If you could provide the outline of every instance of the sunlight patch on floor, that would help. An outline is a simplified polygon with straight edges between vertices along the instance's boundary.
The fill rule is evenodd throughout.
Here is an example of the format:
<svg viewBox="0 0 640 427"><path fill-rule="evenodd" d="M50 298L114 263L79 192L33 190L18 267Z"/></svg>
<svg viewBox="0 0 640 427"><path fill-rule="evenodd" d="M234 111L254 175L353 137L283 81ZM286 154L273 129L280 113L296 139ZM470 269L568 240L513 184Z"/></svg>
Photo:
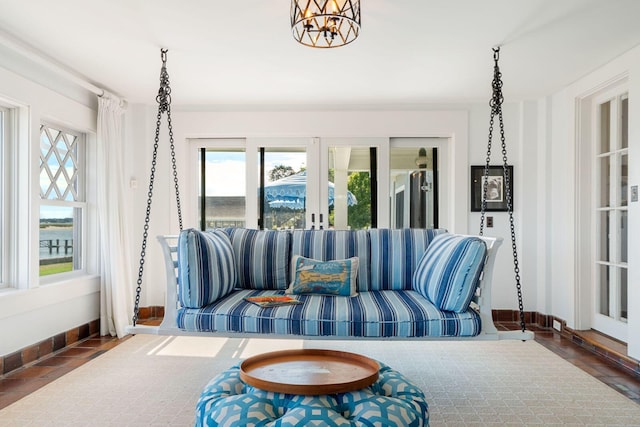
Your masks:
<svg viewBox="0 0 640 427"><path fill-rule="evenodd" d="M148 355L161 356L176 356L199 357L213 357L217 356L227 343L228 338L214 337L196 337L183 336L179 337L167 337L158 345L148 352Z"/></svg>
<svg viewBox="0 0 640 427"><path fill-rule="evenodd" d="M147 351L147 355L152 356L195 357L200 357L211 358L222 355L222 356L242 360L255 355L268 352L292 349L299 349L303 348L304 340L288 339L274 339L252 338L242 339L236 338L214 337L176 336L163 337L161 341Z"/></svg>

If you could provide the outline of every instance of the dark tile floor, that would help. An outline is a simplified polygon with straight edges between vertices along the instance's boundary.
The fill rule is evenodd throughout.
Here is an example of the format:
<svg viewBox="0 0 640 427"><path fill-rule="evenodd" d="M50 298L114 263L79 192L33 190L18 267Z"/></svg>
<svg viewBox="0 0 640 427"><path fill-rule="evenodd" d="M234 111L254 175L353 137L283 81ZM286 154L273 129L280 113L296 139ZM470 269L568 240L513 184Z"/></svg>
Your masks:
<svg viewBox="0 0 640 427"><path fill-rule="evenodd" d="M10 372L5 375L0 376L0 409L5 407L71 371L114 347L123 341L113 337L91 337L71 345L53 353L49 356Z"/></svg>
<svg viewBox="0 0 640 427"><path fill-rule="evenodd" d="M93 337L81 341L54 353L50 356L18 369L0 377L0 409L5 407L109 350L128 338L120 340L112 337ZM640 378L608 361L596 355L557 333L552 330L539 329L534 326L527 327L535 331L537 342L634 401L640 405ZM499 329L513 329L518 327L516 323L500 322L496 324Z"/></svg>
<svg viewBox="0 0 640 427"><path fill-rule="evenodd" d="M637 403L640 404L640 375L634 375L631 371L619 366L603 357L597 355L585 348L577 344L570 339L550 329L544 329L538 328L534 325L527 325L527 328L534 331L536 341L553 352ZM516 323L496 322L497 329L510 329L519 328ZM611 341L603 336L601 342L612 345ZM587 336L600 335L595 332L587 332ZM617 344L615 350L621 350Z"/></svg>

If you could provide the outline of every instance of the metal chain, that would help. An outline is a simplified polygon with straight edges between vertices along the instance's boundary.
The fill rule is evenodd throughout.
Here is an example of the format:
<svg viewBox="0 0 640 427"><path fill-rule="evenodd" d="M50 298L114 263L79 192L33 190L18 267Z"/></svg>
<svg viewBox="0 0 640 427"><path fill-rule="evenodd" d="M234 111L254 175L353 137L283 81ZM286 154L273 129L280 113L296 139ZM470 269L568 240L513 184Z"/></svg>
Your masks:
<svg viewBox="0 0 640 427"><path fill-rule="evenodd" d="M172 167L173 178L175 191L177 211L178 218L179 224L179 230L182 231L183 230L183 226L181 210L181 203L180 198L178 176L177 171L175 151L175 147L174 143L171 116L171 109L169 104L167 111L167 119L169 132L170 142L170 147Z"/></svg>
<svg viewBox="0 0 640 427"><path fill-rule="evenodd" d="M140 256L133 318L131 319L134 327L138 321L140 299L149 226L153 191L157 161L157 155L159 143L162 113L166 112L169 130L171 157L178 215L180 232L183 229L176 163L175 150L171 118L171 89L169 85L169 77L166 69L167 53L167 49L161 49L162 66L160 76L160 86L156 100L158 103L158 109L150 175L143 235Z"/></svg>
<svg viewBox="0 0 640 427"><path fill-rule="evenodd" d="M481 215L480 230L479 235L483 236L484 225L485 219L485 213L487 205L487 195L488 181L490 160L491 156L492 136L493 132L494 120L493 109L490 115L488 141L486 157L485 165L482 184Z"/></svg>
<svg viewBox="0 0 640 427"><path fill-rule="evenodd" d="M516 286L518 300L521 331L525 332L526 327L520 278L520 272L517 251L515 229L513 213L513 203L511 191L511 177L508 168L507 152L502 107L503 102L501 73L498 64L500 47L493 48L494 68L494 77L492 83L492 87L493 91L490 103L491 110L486 159L483 184L481 214L480 231L480 235L483 235L485 215L487 204L487 185L488 181L494 123L494 119L497 114L499 119L499 123L503 165L503 173L507 204L507 208L509 215L510 229Z"/></svg>

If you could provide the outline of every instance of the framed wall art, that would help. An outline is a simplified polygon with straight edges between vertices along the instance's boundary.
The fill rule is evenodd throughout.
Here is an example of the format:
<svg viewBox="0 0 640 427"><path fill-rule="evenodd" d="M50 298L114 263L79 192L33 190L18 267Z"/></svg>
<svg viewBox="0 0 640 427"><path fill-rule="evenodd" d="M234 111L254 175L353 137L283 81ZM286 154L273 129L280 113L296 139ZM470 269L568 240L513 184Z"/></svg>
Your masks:
<svg viewBox="0 0 640 427"><path fill-rule="evenodd" d="M487 180L486 211L508 211L507 199L506 182L503 166L489 166L489 172ZM471 166L471 212L480 212L482 207L482 198L485 166ZM507 172L509 175L509 188L512 200L512 208L513 206L513 165L507 165Z"/></svg>

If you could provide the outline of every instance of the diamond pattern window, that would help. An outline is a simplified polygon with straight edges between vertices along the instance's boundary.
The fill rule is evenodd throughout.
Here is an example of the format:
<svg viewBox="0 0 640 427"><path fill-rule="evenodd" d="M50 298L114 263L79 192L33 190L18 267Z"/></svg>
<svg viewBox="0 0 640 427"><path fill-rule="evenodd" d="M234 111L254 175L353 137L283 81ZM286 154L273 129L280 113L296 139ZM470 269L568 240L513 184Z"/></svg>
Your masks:
<svg viewBox="0 0 640 427"><path fill-rule="evenodd" d="M84 155L84 138L81 134L42 124L40 128L40 232L39 244L40 264L40 276L48 276L82 269L82 253L83 219L85 214L84 173L85 166Z"/></svg>

